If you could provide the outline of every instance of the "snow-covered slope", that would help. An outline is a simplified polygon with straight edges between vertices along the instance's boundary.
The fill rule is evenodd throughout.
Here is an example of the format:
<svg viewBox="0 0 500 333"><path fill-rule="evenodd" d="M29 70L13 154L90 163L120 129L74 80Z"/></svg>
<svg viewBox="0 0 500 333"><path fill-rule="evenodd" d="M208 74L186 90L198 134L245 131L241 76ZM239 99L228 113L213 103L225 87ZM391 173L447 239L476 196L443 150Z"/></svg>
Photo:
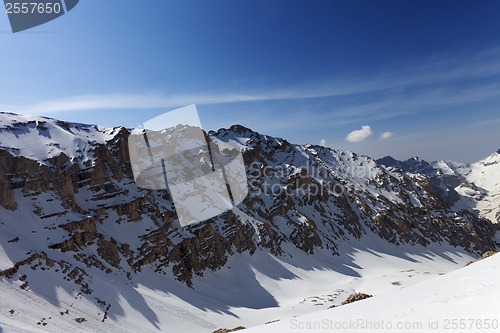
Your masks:
<svg viewBox="0 0 500 333"><path fill-rule="evenodd" d="M94 158L92 152L92 148L97 144L104 144L112 139L118 134L121 129L120 127L112 128L105 128L95 125L91 125L71 123L64 122L49 118L14 114L8 113L0 113L0 149L7 151L15 156L21 156L38 161L44 165L48 159L56 157L63 153L68 156L72 157L72 161L82 163L90 161Z"/></svg>
<svg viewBox="0 0 500 333"><path fill-rule="evenodd" d="M454 190L463 197L456 203L454 209L466 209L477 210L481 216L486 218L495 223L500 223L500 150L477 162L470 164L448 161L440 161L432 163L436 171L440 172L444 175L458 177L460 180L459 184L454 183Z"/></svg>
<svg viewBox="0 0 500 333"><path fill-rule="evenodd" d="M470 170L470 164L464 163L463 162L451 161L439 160L441 161L432 162L431 165L437 170L439 170L442 174L447 175L462 175L466 174L471 171Z"/></svg>
<svg viewBox="0 0 500 333"><path fill-rule="evenodd" d="M471 164L469 168L460 170L460 171L470 184L474 184L475 186L460 185L456 191L468 198L475 199L475 208L479 210L482 216L496 223L500 223L500 151L494 153L482 160L475 163Z"/></svg>
<svg viewBox="0 0 500 333"><path fill-rule="evenodd" d="M377 331L384 332L392 331L403 332L497 332L500 328L500 255L495 255L458 270L397 291L308 315L291 318L282 318L281 321L260 326L250 329L244 332L271 332L275 333L288 332L358 332L362 331L373 332Z"/></svg>
<svg viewBox="0 0 500 333"><path fill-rule="evenodd" d="M6 332L159 332L212 332L219 328L250 327L281 319L328 309L332 305L339 306L350 294L360 291L379 296L384 295L454 270L464 266L473 257L450 247L447 252L438 247L432 249L381 245L376 238L362 240L368 243L369 252L363 242L354 242L341 249L349 254L339 256L332 265L330 256L325 253L311 257L298 250L291 250L292 255L297 259L293 265L260 250L252 256L244 254L231 257L226 267L216 272L207 271L203 277L196 277L193 282L195 289L191 289L167 276L157 274L151 268L135 274L132 281L115 274L109 275L96 268L84 269L92 278L91 285L93 289L91 297L80 291L73 282L60 278L55 269L40 270L46 266L37 262L32 263L37 269L21 268L19 276L30 275L28 286L21 289L24 281L9 283L5 279L0 279L0 332ZM2 254L2 265L9 266L8 257ZM107 302L102 306L94 304L96 299ZM84 318L86 322L78 323L77 318Z"/></svg>

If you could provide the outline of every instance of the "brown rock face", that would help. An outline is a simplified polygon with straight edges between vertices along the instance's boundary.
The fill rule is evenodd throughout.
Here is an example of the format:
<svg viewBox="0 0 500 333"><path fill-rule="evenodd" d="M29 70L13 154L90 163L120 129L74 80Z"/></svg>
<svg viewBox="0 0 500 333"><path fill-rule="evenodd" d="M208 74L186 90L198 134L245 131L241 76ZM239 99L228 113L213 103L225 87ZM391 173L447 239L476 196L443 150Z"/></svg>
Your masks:
<svg viewBox="0 0 500 333"><path fill-rule="evenodd" d="M59 249L64 252L69 251L74 251L84 246L89 245L96 239L97 233L95 221L92 217L79 221L72 222L59 226L59 227L69 232L70 238L61 243L50 245L49 248L54 249Z"/></svg>
<svg viewBox="0 0 500 333"><path fill-rule="evenodd" d="M14 210L17 208L17 204L14 198L14 195L12 189L12 185L6 174L4 168L3 170L3 166L0 165L0 205L10 210ZM1 159L1 154L0 157Z"/></svg>
<svg viewBox="0 0 500 333"><path fill-rule="evenodd" d="M246 328L242 326L240 326L230 329L226 329L222 328L215 331L212 333L228 333L237 331L241 330L245 330Z"/></svg>
<svg viewBox="0 0 500 333"><path fill-rule="evenodd" d="M350 295L345 301L344 301L340 304L343 305L349 304L351 303L372 297L373 296L368 294L362 293L358 293Z"/></svg>
<svg viewBox="0 0 500 333"><path fill-rule="evenodd" d="M99 256L112 266L116 268L120 267L121 260L119 251L117 247L117 242L113 239L109 241L105 239L99 239L97 243L98 249L97 251Z"/></svg>

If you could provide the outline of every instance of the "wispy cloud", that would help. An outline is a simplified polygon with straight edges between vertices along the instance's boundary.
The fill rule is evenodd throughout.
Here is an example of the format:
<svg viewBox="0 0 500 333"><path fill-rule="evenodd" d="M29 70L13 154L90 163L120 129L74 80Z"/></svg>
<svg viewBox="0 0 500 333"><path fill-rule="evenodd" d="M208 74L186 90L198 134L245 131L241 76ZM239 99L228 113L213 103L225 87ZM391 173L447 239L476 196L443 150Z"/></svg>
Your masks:
<svg viewBox="0 0 500 333"><path fill-rule="evenodd" d="M254 101L270 99L272 96L244 94L206 94L178 95L174 96L155 94L106 94L84 95L45 101L18 108L26 112L37 113L54 113L68 111L95 110L105 109L109 110L116 109L158 109L162 108L183 106L191 104L198 104L202 105ZM273 98L279 98L278 94Z"/></svg>

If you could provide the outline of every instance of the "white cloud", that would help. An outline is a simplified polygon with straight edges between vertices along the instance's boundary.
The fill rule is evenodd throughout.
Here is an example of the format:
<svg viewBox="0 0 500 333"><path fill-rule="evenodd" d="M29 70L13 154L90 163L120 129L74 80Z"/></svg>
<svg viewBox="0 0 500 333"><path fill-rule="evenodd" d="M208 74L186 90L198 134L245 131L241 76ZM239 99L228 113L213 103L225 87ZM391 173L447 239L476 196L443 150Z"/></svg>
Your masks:
<svg viewBox="0 0 500 333"><path fill-rule="evenodd" d="M326 140L325 139L321 139L320 142L320 146L321 146L325 147L326 145Z"/></svg>
<svg viewBox="0 0 500 333"><path fill-rule="evenodd" d="M366 125L359 130L355 130L351 132L346 136L346 140L350 142L361 142L365 140L369 137L373 135L373 133L370 126Z"/></svg>
<svg viewBox="0 0 500 333"><path fill-rule="evenodd" d="M383 140L385 140L390 138L395 134L389 131L387 131L385 132L380 135L380 139Z"/></svg>

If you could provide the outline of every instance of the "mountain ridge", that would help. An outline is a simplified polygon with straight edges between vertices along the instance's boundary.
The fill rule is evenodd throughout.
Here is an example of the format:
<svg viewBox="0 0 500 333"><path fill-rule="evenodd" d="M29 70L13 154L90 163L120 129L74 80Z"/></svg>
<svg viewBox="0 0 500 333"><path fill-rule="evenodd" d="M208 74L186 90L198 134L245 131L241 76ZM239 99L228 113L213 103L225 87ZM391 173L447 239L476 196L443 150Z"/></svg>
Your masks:
<svg viewBox="0 0 500 333"><path fill-rule="evenodd" d="M412 252L419 256L454 261L458 257L478 255L494 248L495 225L467 210L451 210L448 204L433 193L429 180L425 176L382 167L369 157L313 145L294 145L283 139L263 135L239 125L207 133L207 137L230 142L241 150L245 162L250 193L237 208L198 224L180 227L169 191L141 189L135 185L127 144L130 131L122 127L107 129L92 125L75 124L44 118L0 114L0 245L0 270L1 282L28 295L39 295L57 305L57 293L62 292L93 305L104 321L108 318L115 322L125 310L118 300L125 295L128 301L142 304L140 313L154 327L159 327L160 318L144 303L145 294L136 291L141 283L154 290L184 290L176 295L199 308L228 314L230 305L237 308L276 307L278 303L262 283L262 279L291 279L298 274L282 267L298 267L305 271L326 270L356 277L358 266L351 259L359 251L386 253L412 261ZM238 300L230 299L215 307L210 302L197 300L186 288L195 292L205 292L203 286L224 294L223 286L205 281L218 281L222 275L234 289L242 277L250 293L240 290ZM104 290L101 285L115 280L119 291ZM40 283L44 280L53 281L49 288Z"/></svg>
<svg viewBox="0 0 500 333"><path fill-rule="evenodd" d="M500 185L498 181L500 174L500 150L476 162L472 163L464 163L453 161L441 161L428 162L424 160L418 160L411 158L405 161L399 161L389 156L377 160L377 162L383 165L399 168L406 171L420 173L428 177L436 194L448 202L451 207L457 210L466 209L473 211L477 211L478 215L487 218L494 223L500 223Z"/></svg>

